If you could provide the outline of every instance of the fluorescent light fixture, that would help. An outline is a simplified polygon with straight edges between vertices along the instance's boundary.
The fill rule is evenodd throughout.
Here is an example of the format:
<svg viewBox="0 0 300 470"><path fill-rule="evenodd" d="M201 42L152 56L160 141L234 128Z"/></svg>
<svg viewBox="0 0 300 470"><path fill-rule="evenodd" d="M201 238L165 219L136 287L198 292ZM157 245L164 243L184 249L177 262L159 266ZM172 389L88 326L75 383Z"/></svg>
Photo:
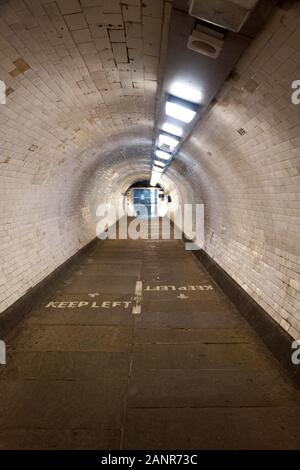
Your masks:
<svg viewBox="0 0 300 470"><path fill-rule="evenodd" d="M157 166L158 166L162 168L166 165L166 163L158 161L159 160L154 160L154 164Z"/></svg>
<svg viewBox="0 0 300 470"><path fill-rule="evenodd" d="M159 181L161 177L161 173L157 172L153 170L152 171L150 185L153 187L155 187Z"/></svg>
<svg viewBox="0 0 300 470"><path fill-rule="evenodd" d="M171 154L164 151L160 150L157 149L155 152L156 157L157 157L163 160L169 160L172 156Z"/></svg>
<svg viewBox="0 0 300 470"><path fill-rule="evenodd" d="M163 124L162 129L164 131L170 134L180 137L183 135L183 129L177 126L171 124L167 122Z"/></svg>
<svg viewBox="0 0 300 470"><path fill-rule="evenodd" d="M158 167L160 166L153 165L153 170L159 172L159 173L163 172L163 168Z"/></svg>
<svg viewBox="0 0 300 470"><path fill-rule="evenodd" d="M177 81L171 86L170 91L171 94L179 98L195 103L199 103L203 100L203 95L201 91L191 86L186 84L187 83Z"/></svg>
<svg viewBox="0 0 300 470"><path fill-rule="evenodd" d="M166 103L165 110L166 114L171 117L186 123L190 123L195 116L198 109L198 105L175 97L170 95Z"/></svg>
<svg viewBox="0 0 300 470"><path fill-rule="evenodd" d="M160 133L159 136L158 141L159 139L159 144L160 146L165 145L169 146L170 148L174 148L178 145L180 141L176 138L168 134L162 133Z"/></svg>

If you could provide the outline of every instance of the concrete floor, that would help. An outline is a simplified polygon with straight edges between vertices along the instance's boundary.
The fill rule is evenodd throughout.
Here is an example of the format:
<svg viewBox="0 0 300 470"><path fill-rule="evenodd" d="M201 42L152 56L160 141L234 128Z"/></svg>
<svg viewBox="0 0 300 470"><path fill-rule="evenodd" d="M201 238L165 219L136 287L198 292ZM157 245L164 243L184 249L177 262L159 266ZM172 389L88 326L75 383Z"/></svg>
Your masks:
<svg viewBox="0 0 300 470"><path fill-rule="evenodd" d="M9 360L7 366L0 366L0 449L253 449L300 449L300 397L297 391L250 327L238 313L199 263L180 241L139 241L99 241L65 276L12 333L8 339Z"/></svg>

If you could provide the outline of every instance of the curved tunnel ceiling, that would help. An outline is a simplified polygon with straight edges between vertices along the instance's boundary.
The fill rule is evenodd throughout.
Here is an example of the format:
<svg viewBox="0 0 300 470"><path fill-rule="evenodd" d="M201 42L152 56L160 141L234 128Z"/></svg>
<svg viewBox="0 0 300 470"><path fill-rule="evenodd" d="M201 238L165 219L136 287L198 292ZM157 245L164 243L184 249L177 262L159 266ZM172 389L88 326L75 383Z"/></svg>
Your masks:
<svg viewBox="0 0 300 470"><path fill-rule="evenodd" d="M1 133L5 142L6 158L12 158L9 153L13 153L16 163L23 161L35 174L32 183L43 184L57 167L66 167L71 160L75 172L87 166L92 159L99 158L105 152L122 146L122 136L144 152L141 142L151 142L160 61L161 39L165 19L164 2L148 2L142 10L140 6L121 6L120 2L101 2L63 0L42 5L12 1L1 5L1 48L5 57L1 66L1 77L7 87L7 106L1 110Z"/></svg>
<svg viewBox="0 0 300 470"><path fill-rule="evenodd" d="M150 179L150 160L156 99L168 30L172 2L164 1L127 2L92 0L59 0L55 2L10 1L0 4L0 78L6 85L6 104L0 108L1 171L3 224L8 224L11 241L10 248L14 254L15 270L11 269L6 240L3 241L1 280L5 293L0 305L2 311L67 258L95 236L95 209L96 203L110 200L120 194L137 179ZM22 287L14 285L16 273L23 279ZM165 184L171 192L175 186L165 176Z"/></svg>
<svg viewBox="0 0 300 470"><path fill-rule="evenodd" d="M7 104L0 107L0 143L1 211L4 229L1 233L0 313L95 236L95 206L99 202L112 200L138 179L149 179L156 104L161 82L172 1L154 0L134 1L91 0L21 1L9 0L0 4L0 78L7 85ZM295 249L299 222L297 199L299 184L299 143L300 108L290 103L291 81L300 78L299 41L299 8L275 8L263 30L252 43L210 108L189 137L162 178L161 185L180 202L204 202L206 215L206 251L294 337L300 333L300 320L297 308L299 259Z"/></svg>

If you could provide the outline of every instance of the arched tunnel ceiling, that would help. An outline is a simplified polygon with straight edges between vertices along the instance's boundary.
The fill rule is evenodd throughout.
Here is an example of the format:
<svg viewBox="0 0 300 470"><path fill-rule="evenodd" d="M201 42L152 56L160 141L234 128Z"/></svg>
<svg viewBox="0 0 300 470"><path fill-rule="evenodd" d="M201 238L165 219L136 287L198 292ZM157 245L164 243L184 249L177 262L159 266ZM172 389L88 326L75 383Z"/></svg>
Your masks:
<svg viewBox="0 0 300 470"><path fill-rule="evenodd" d="M23 187L23 206L37 199L46 205L50 194L56 194L51 199L51 207L47 208L47 214L67 211L89 204L87 194L95 194L95 183L97 178L104 181L106 197L110 198L111 176L118 174L120 188L123 182L129 186L134 179L150 177L150 160L156 98L170 18L171 2L161 0L120 2L100 0L59 0L55 2L9 1L0 3L1 48L2 56L0 71L7 88L7 105L1 107L1 129L3 173L8 179L15 175L14 170L23 169L17 176ZM14 188L8 184L6 198L11 201L19 197ZM122 162L122 173L117 173L120 162Z"/></svg>
<svg viewBox="0 0 300 470"><path fill-rule="evenodd" d="M75 0L39 1L5 0L0 2L0 79L5 82L7 99L0 109L0 162L2 223L7 229L10 245L8 249L7 237L3 235L2 242L0 283L2 290L0 310L4 310L20 296L95 236L94 212L96 203L110 200L137 179L150 177L150 160L156 99L167 36L172 2L162 0L128 1L124 3L117 0ZM165 184L170 191L174 190L174 184L165 176ZM23 280L18 286L15 282L15 275ZM14 270L10 267L13 258Z"/></svg>

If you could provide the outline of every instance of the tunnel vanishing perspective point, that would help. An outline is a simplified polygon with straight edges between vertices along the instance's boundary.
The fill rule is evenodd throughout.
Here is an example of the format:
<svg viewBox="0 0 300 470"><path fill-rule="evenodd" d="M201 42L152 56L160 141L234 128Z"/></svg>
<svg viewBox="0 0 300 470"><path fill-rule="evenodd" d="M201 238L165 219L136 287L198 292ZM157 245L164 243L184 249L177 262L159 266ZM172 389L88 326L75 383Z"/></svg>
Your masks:
<svg viewBox="0 0 300 470"><path fill-rule="evenodd" d="M0 450L10 450L187 451L196 451L209 450L300 450L300 272L299 267L300 157L300 3L295 0L93 0L0 0ZM149 463L180 464L165 453L163 459ZM114 464L113 456L105 453L105 464ZM136 466L138 457L120 463Z"/></svg>

